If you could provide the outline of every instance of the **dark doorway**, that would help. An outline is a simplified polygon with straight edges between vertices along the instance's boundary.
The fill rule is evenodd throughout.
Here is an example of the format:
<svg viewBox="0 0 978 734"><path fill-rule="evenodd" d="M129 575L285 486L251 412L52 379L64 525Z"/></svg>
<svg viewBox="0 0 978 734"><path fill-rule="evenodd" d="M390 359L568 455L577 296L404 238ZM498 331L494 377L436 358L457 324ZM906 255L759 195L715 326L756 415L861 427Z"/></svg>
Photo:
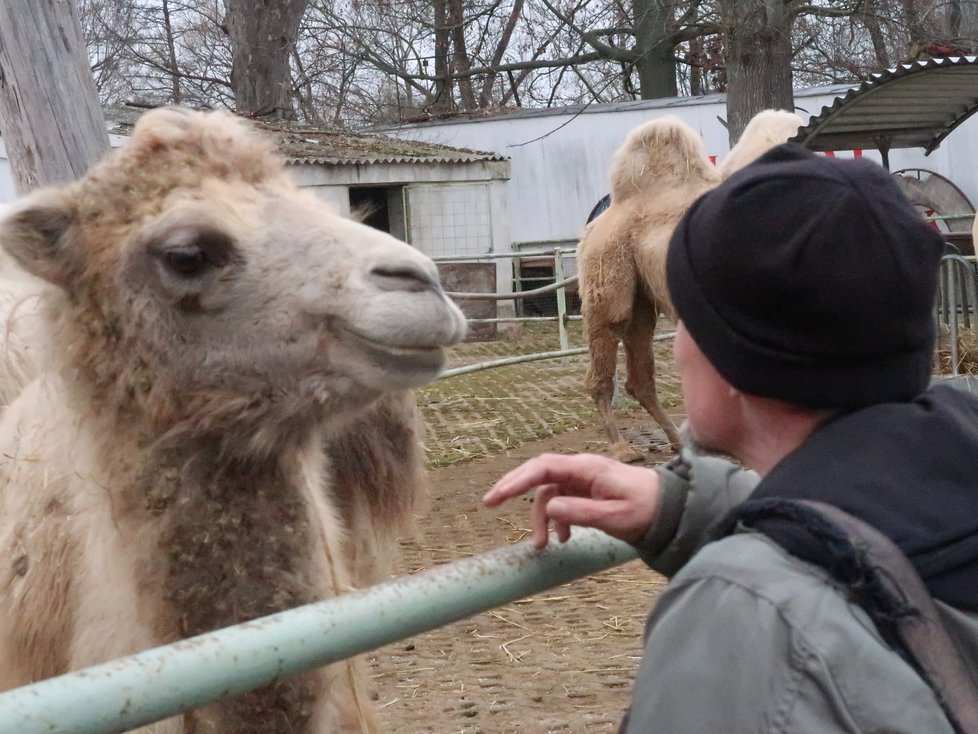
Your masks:
<svg viewBox="0 0 978 734"><path fill-rule="evenodd" d="M350 208L353 216L369 226L388 233L400 239L404 239L405 233L403 195L403 186L366 186L362 187L349 187Z"/></svg>

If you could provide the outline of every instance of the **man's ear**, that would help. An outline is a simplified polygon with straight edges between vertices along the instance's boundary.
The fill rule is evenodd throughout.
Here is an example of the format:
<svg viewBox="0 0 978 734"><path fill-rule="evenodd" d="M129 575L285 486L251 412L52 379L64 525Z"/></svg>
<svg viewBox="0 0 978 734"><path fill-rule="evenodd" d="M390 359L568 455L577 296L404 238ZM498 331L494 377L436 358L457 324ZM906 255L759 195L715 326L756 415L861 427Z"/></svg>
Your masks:
<svg viewBox="0 0 978 734"><path fill-rule="evenodd" d="M77 272L77 254L74 250L73 241L77 212L73 198L62 189L50 188L34 193L15 203L0 220L0 244L15 261L28 272L62 288L67 288Z"/></svg>

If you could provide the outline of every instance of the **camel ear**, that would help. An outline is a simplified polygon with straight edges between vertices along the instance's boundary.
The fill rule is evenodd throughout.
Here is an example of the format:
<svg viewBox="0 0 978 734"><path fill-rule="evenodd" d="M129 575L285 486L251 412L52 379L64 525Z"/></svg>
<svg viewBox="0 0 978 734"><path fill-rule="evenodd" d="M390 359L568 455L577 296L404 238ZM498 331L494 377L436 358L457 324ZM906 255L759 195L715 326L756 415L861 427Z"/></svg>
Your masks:
<svg viewBox="0 0 978 734"><path fill-rule="evenodd" d="M74 226L77 214L72 198L63 190L52 188L34 193L14 204L5 214L0 222L0 244L17 263L30 273L62 288L67 288L72 281L76 272L76 257L72 245Z"/></svg>

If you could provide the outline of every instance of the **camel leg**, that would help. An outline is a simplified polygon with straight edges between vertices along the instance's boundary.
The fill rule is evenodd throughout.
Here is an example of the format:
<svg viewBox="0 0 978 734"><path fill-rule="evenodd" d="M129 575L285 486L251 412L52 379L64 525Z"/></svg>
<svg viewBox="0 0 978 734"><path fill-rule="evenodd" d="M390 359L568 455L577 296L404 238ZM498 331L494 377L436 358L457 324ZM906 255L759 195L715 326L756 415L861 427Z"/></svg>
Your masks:
<svg viewBox="0 0 978 734"><path fill-rule="evenodd" d="M647 302L637 303L623 336L626 359L626 391L638 401L663 429L673 449L678 450L680 443L678 432L674 423L666 413L658 398L655 380L655 369L652 343L657 317L655 307Z"/></svg>
<svg viewBox="0 0 978 734"><path fill-rule="evenodd" d="M612 402L619 337L609 327L592 329L588 326L588 343L590 362L586 378L586 387L594 402L598 413L602 420L608 442L608 450L612 457L622 462L636 462L644 460L645 456L637 451L621 438L613 415Z"/></svg>

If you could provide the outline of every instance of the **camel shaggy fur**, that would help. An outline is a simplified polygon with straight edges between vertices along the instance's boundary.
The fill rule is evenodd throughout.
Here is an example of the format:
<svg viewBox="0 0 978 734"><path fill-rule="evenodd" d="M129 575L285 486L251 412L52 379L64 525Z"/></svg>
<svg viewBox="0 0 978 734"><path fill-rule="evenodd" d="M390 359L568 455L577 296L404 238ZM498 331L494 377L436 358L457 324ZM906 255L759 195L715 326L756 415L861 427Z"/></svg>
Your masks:
<svg viewBox="0 0 978 734"><path fill-rule="evenodd" d="M128 142L75 183L29 196L0 222L0 243L30 275L44 280L41 316L48 346L39 374L5 410L0 421L0 534L8 578L0 588L0 691L340 593L351 584L343 545L349 546L330 479L358 469L331 465L327 445L350 426L356 435L381 396L404 392L433 378L443 365L443 348L464 337L465 318L443 295L432 261L391 237L330 213L314 195L297 190L269 143L232 115L167 109L144 114ZM357 732L377 730L355 666L343 663L287 680L145 727L154 734L252 734ZM410 442L404 433L389 444L402 451ZM384 498L389 516L400 512L395 501Z"/></svg>
<svg viewBox="0 0 978 734"><path fill-rule="evenodd" d="M580 294L590 361L585 383L606 431L610 454L621 461L642 461L645 457L622 439L613 415L612 404L618 345L624 345L627 390L661 426L673 447L680 445L677 429L657 396L652 339L659 314L673 315L665 281L665 255L672 232L692 202L727 176L792 135L802 120L791 113L767 110L755 117L720 168L711 164L698 134L676 117L662 117L634 128L615 155L611 168L611 205L587 226L577 249Z"/></svg>

